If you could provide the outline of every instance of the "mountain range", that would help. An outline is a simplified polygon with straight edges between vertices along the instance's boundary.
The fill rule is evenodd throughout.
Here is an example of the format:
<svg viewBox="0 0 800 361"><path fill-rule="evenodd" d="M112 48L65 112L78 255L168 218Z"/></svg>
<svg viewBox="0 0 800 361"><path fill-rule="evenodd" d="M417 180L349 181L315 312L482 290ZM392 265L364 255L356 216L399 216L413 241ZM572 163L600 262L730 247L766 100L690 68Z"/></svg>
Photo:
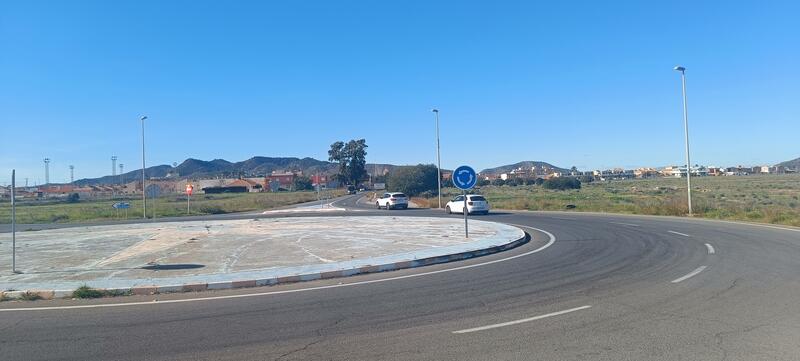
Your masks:
<svg viewBox="0 0 800 361"><path fill-rule="evenodd" d="M319 173L328 174L336 172L338 164L313 158L281 157L269 157L258 156L239 162L232 162L222 159L216 159L208 161L190 158L176 166L160 165L145 168L146 178L158 178L167 177L196 179L203 178L254 177L263 176L274 171L301 171L306 174L312 174ZM131 182L141 178L141 170L136 169L119 175L109 175L97 178L88 178L76 180L74 184L79 185L115 184ZM504 173L520 167L529 168L533 166L541 167L545 166L561 172L569 171L542 161L525 161L483 170L482 173ZM381 174L386 171L391 172L399 165L367 163L366 167L368 174Z"/></svg>
<svg viewBox="0 0 800 361"><path fill-rule="evenodd" d="M555 166L546 162L538 161L524 161L516 163L492 168L483 169L480 173L493 174L498 174L507 173L515 169L521 168L530 170L534 166L538 168L547 168L552 169L557 172L564 173L568 173L570 169L566 169Z"/></svg>
<svg viewBox="0 0 800 361"><path fill-rule="evenodd" d="M209 161L190 158L175 167L168 165L159 165L145 168L145 174L147 178L160 178L168 176L178 178L196 178L237 177L254 177L269 174L273 171L302 171L308 174L319 173L326 173L336 169L337 164L312 158L280 157L268 157L256 156L241 162L232 162L222 159L216 159ZM75 181L76 185L112 184L130 182L141 178L141 170L138 169L114 176L110 175L104 177L80 179Z"/></svg>
<svg viewBox="0 0 800 361"><path fill-rule="evenodd" d="M796 170L800 169L800 158L798 158L791 160L782 162L776 165L778 166L782 166L786 168Z"/></svg>

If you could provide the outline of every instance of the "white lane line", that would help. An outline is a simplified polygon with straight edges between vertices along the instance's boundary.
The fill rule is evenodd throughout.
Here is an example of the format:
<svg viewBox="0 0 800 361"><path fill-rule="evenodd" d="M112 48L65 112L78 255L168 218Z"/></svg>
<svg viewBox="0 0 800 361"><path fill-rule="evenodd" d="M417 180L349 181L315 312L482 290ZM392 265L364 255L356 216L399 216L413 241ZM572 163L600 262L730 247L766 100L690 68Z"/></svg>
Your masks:
<svg viewBox="0 0 800 361"><path fill-rule="evenodd" d="M540 252L553 245L556 240L555 236L551 233L541 229L517 224L506 223L506 224L538 231L546 234L549 238L548 242L544 245L538 248L524 253L509 257L476 264L462 266L440 270L388 278L330 285L288 290L244 294L196 298L155 301L86 305L41 307L15 308L0 308L0 312L31 311L59 310L135 306L167 304L206 301L276 295L311 291L386 282L419 277L480 267L502 262L508 261Z"/></svg>
<svg viewBox="0 0 800 361"><path fill-rule="evenodd" d="M565 314L581 310L587 309L593 307L589 305L574 308L551 313L518 320L483 326L479 327L455 331L451 332L455 334L460 334L476 332L481 331L514 325L522 323L529 322L546 318Z"/></svg>
<svg viewBox="0 0 800 361"><path fill-rule="evenodd" d="M711 244L707 243L705 243L705 247L706 246L708 250L708 254L715 254L715 249Z"/></svg>
<svg viewBox="0 0 800 361"><path fill-rule="evenodd" d="M685 280L690 278L698 274L707 268L707 266L701 266L699 267L688 274L672 281L670 282L674 283L678 283Z"/></svg>
<svg viewBox="0 0 800 361"><path fill-rule="evenodd" d="M670 230L666 231L669 233L670 233L686 237L690 237L690 235L683 233Z"/></svg>
<svg viewBox="0 0 800 361"><path fill-rule="evenodd" d="M613 224L629 226L634 227L638 227L641 225L629 223L615 222L608 222L612 224Z"/></svg>

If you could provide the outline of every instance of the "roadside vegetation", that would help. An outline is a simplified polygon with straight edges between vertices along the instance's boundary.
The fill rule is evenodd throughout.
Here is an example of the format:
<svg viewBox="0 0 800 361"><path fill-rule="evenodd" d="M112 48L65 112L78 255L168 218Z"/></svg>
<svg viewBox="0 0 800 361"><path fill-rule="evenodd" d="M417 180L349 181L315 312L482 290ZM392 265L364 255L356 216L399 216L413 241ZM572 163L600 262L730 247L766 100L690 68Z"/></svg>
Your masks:
<svg viewBox="0 0 800 361"><path fill-rule="evenodd" d="M141 218L141 198L130 199L82 200L78 201L52 200L21 202L17 203L17 222L21 224L61 223L125 219L126 211L113 209L112 205L117 202L129 202L131 207L127 211L127 219ZM264 210L317 200L317 193L312 191L298 192L256 193L200 194L191 197L191 215L205 215ZM187 216L186 195L172 195L147 200L148 217L152 217L153 209L158 218L164 217ZM1 202L0 207L0 222L10 224L10 202ZM327 197L340 195L343 191L336 190L327 192Z"/></svg>
<svg viewBox="0 0 800 361"><path fill-rule="evenodd" d="M494 209L602 212L636 214L681 216L686 215L686 179L657 178L600 182L582 182L579 189L547 189L542 185L522 183L514 186L485 184L473 191L488 198ZM780 175L774 176L700 177L692 179L694 213L698 217L728 220L736 220L800 226L800 175ZM412 198L418 205L429 207L437 205L435 196ZM456 188L443 189L443 195L447 200L460 193Z"/></svg>
<svg viewBox="0 0 800 361"><path fill-rule="evenodd" d="M91 288L86 285L84 285L72 292L72 298L85 299L111 297L126 296L131 294L130 291L112 291L108 290L98 289Z"/></svg>

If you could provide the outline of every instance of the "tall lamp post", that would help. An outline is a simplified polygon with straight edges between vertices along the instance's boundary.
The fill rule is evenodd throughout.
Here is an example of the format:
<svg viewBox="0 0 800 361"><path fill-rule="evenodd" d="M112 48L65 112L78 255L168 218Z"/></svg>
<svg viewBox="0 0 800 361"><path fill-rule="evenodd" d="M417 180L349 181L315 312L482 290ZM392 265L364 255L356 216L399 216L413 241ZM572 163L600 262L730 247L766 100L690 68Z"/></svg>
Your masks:
<svg viewBox="0 0 800 361"><path fill-rule="evenodd" d="M441 193L442 189L441 184L441 169L440 148L439 125L439 110L434 108L431 112L435 113L436 127L436 132L437 154L437 173L438 195L438 208L442 209L442 197Z"/></svg>
<svg viewBox="0 0 800 361"><path fill-rule="evenodd" d="M683 113L685 133L685 147L687 171L687 195L688 215L693 216L691 193L691 172L690 151L689 142L688 119L687 107L686 84L685 72L686 68L681 66L677 66L673 69L681 73L683 104Z"/></svg>
<svg viewBox="0 0 800 361"><path fill-rule="evenodd" d="M139 119L141 120L142 140L142 188L143 210L143 218L145 219L147 218L146 203L146 186L145 181L146 183L145 172L145 129L144 125L147 118L147 116L143 116Z"/></svg>

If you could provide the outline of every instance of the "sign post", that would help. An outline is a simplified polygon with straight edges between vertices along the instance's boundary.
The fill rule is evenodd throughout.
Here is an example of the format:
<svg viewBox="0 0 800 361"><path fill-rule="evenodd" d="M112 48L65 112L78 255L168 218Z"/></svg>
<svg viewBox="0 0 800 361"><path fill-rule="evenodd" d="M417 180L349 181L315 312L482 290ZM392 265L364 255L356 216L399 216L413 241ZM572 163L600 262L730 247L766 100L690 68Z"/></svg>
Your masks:
<svg viewBox="0 0 800 361"><path fill-rule="evenodd" d="M117 210L118 214L120 209L124 209L125 211L125 219L127 219L127 211L130 207L130 203L124 202L117 202L112 205L113 208Z"/></svg>
<svg viewBox="0 0 800 361"><path fill-rule="evenodd" d="M154 222L156 219L156 203L157 197L159 197L161 193L161 188L156 184L151 184L146 187L146 195L152 199L152 211L153 216L152 218Z"/></svg>
<svg viewBox="0 0 800 361"><path fill-rule="evenodd" d="M190 183L188 183L186 187L187 201L187 215L191 214L190 213L190 198L193 192L193 185Z"/></svg>
<svg viewBox="0 0 800 361"><path fill-rule="evenodd" d="M458 188L462 190L464 198L462 210L463 210L465 225L465 238L469 238L468 227L468 215L469 211L468 209L467 190L471 189L477 184L477 175L473 168L463 165L454 170L452 176L453 184Z"/></svg>
<svg viewBox="0 0 800 361"><path fill-rule="evenodd" d="M16 224L15 201L15 170L12 170L11 196L11 220L12 242L12 273L17 273L16 268L16 239L15 235L16 229Z"/></svg>

